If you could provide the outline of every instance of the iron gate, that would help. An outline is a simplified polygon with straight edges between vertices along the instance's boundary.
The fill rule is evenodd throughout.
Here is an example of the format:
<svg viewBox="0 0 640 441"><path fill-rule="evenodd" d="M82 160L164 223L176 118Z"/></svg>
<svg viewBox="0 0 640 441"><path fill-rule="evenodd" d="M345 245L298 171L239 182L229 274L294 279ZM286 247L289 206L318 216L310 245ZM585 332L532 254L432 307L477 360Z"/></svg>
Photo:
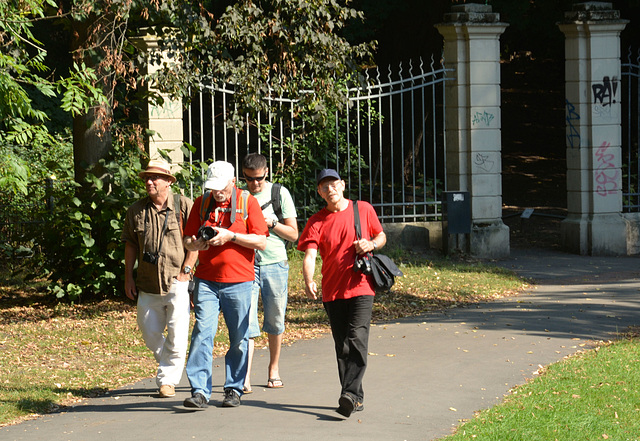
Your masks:
<svg viewBox="0 0 640 441"><path fill-rule="evenodd" d="M421 61L416 68L411 61L406 68L401 63L394 73L390 67L384 72L377 68L365 72L367 87L348 87L349 105L335 111L334 119L325 130L330 136L327 142L335 145L324 158L315 158L301 170L302 178L315 183L315 174L319 167L336 168L346 181L348 198L367 200L375 207L382 222L409 222L439 220L441 215L441 194L446 191L445 136L445 81L453 79L447 76L452 70L440 65L437 69L433 60L428 67ZM279 181L282 177L282 165L284 161L309 161L309 158L295 158L295 149L289 148L296 143L306 143L308 139L295 139L298 127L305 122L293 115L294 101L286 97L277 97L272 100L287 111L289 118L276 120L273 115L260 114L254 122L247 117L243 132L228 128L229 112L233 105L233 87L227 85L220 87L204 84L195 95L185 115L185 140L196 149L191 161L227 160L234 165L238 174L243 156L251 151L258 151L268 158L272 181ZM290 188L302 219L306 220L317 208L317 202L307 189Z"/></svg>

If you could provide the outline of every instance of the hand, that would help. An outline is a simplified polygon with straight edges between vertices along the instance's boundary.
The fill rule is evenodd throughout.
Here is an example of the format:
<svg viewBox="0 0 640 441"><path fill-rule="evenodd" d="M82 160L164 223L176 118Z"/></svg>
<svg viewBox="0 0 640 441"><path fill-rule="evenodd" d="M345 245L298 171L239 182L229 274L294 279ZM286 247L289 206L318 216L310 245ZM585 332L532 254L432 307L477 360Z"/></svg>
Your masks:
<svg viewBox="0 0 640 441"><path fill-rule="evenodd" d="M317 299L317 295L316 295L318 291L316 282L312 281L310 283L305 285L305 294L306 294L308 298L315 300Z"/></svg>
<svg viewBox="0 0 640 441"><path fill-rule="evenodd" d="M125 294L128 298L132 300L136 300L137 294L137 292L135 284L132 279L127 278L125 282Z"/></svg>
<svg viewBox="0 0 640 441"><path fill-rule="evenodd" d="M184 243L186 244L185 248L190 251L196 251L205 250L209 248L209 242L202 240L202 238L198 239L197 240L196 236L192 236Z"/></svg>
<svg viewBox="0 0 640 441"><path fill-rule="evenodd" d="M212 246L221 246L232 240L234 235L238 234L227 229L215 227L214 228L218 233L210 240L207 243Z"/></svg>
<svg viewBox="0 0 640 441"><path fill-rule="evenodd" d="M361 239L353 242L355 246L356 252L360 255L362 255L373 251L374 250L373 241L365 239Z"/></svg>
<svg viewBox="0 0 640 441"><path fill-rule="evenodd" d="M182 282L189 281L191 278L190 274L186 274L182 272L180 272L176 278L178 281Z"/></svg>

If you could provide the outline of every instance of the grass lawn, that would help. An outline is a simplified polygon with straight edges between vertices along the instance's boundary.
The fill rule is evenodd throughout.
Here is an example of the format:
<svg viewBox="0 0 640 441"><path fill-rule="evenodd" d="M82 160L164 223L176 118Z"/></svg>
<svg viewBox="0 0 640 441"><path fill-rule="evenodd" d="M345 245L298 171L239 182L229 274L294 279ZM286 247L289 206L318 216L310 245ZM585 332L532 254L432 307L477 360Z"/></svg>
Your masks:
<svg viewBox="0 0 640 441"><path fill-rule="evenodd" d="M122 299L107 300L79 305L55 304L54 299L39 292L37 286L3 283L0 291L0 425L11 424L36 415L45 413L155 374L155 362L143 342L136 323L135 304ZM394 319L459 304L485 301L519 292L527 283L506 270L472 262L459 262L386 250L395 259L405 274L405 278L397 279L393 292L376 296L373 321ZM302 254L295 251L290 262L290 294L285 345L300 339L312 338L329 330L322 302L308 300L304 294L302 275ZM215 355L224 354L227 344L226 331L222 325L216 340ZM266 345L266 338L256 339L257 347Z"/></svg>
<svg viewBox="0 0 640 441"><path fill-rule="evenodd" d="M604 345L592 350L580 353L545 368L535 380L514 389L505 399L503 403L481 412L475 418L459 427L456 434L442 439L447 441L470 440L496 441L519 440L553 440L564 441L587 440L640 440L640 392L637 386L640 382L640 349L636 335L631 338Z"/></svg>

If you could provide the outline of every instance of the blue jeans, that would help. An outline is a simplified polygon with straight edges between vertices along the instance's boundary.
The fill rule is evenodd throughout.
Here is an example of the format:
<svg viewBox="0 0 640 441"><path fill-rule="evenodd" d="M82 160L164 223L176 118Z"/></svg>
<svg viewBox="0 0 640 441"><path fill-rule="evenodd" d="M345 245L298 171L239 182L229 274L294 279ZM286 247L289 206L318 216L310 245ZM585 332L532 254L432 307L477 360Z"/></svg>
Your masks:
<svg viewBox="0 0 640 441"><path fill-rule="evenodd" d="M186 370L191 387L192 394L201 393L209 400L212 392L212 370L214 338L217 330L219 312L222 311L225 322L229 331L230 346L225 356L226 375L224 389L231 388L241 395L247 370L248 356L248 339L247 335L251 297L251 287L254 282L226 283L213 282L197 278L193 301L196 321L193 329L188 360Z"/></svg>
<svg viewBox="0 0 640 441"><path fill-rule="evenodd" d="M287 260L272 264L260 266L255 266L255 279L252 289L251 309L249 325L249 338L254 338L260 335L260 330L257 311L258 309L258 298L261 292L264 315L263 331L272 335L279 335L283 333L285 329L285 318L288 296L288 283L289 265Z"/></svg>

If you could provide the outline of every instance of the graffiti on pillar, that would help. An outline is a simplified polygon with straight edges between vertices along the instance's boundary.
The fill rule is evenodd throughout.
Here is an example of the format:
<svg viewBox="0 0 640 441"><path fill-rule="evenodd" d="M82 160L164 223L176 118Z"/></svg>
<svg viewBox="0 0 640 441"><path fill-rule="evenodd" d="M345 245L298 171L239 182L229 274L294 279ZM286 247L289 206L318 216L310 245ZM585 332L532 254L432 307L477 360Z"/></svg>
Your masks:
<svg viewBox="0 0 640 441"><path fill-rule="evenodd" d="M614 164L615 154L608 150L611 143L605 142L595 151L596 167L595 173L596 191L599 196L605 196L616 193L618 189L618 184L617 182L621 171Z"/></svg>
<svg viewBox="0 0 640 441"><path fill-rule="evenodd" d="M592 87L594 103L594 112L597 117L605 119L610 119L611 117L612 105L617 103L616 97L618 90L619 81L614 75L611 79L609 76L604 76L601 83L593 84Z"/></svg>
<svg viewBox="0 0 640 441"><path fill-rule="evenodd" d="M580 121L580 115L576 111L575 105L573 105L570 101L566 100L567 114L566 118L568 134L567 135L568 146L572 148L580 147L580 135L577 129L574 125L574 121Z"/></svg>
<svg viewBox="0 0 640 441"><path fill-rule="evenodd" d="M483 112L475 112L474 116L473 117L472 124L475 126L480 125L484 126L489 127L491 123L495 117L494 114L485 111Z"/></svg>
<svg viewBox="0 0 640 441"><path fill-rule="evenodd" d="M165 99L162 105L158 105L150 106L149 115L151 118L160 119L167 116L165 115L172 115L169 117L177 118L181 116L181 108L178 102L174 100L171 100L165 97Z"/></svg>
<svg viewBox="0 0 640 441"><path fill-rule="evenodd" d="M616 103L616 97L618 86L618 79L614 76L612 80L608 76L604 76L601 84L593 84L592 87L594 99L594 103L604 106L609 106Z"/></svg>
<svg viewBox="0 0 640 441"><path fill-rule="evenodd" d="M477 153L473 161L475 165L483 171L488 172L492 172L495 164L495 161L489 159L489 155L485 155Z"/></svg>

